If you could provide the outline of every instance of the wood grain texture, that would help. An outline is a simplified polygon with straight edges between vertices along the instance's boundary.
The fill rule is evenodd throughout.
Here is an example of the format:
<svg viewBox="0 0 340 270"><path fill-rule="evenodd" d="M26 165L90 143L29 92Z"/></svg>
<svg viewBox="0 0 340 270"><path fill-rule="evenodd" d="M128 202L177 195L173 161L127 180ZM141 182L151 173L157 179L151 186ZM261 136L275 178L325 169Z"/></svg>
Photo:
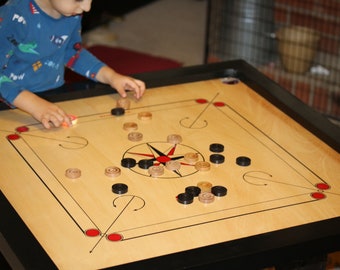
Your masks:
<svg viewBox="0 0 340 270"><path fill-rule="evenodd" d="M123 116L113 116L109 113L120 97L114 94L63 102L59 103L66 111L78 116L78 122L74 127L45 130L25 114L16 110L1 112L0 146L6 157L1 163L0 185L2 191L59 269L95 269L118 265L270 232L340 216L340 158L338 153L257 94L242 82L233 85L225 84L219 79L214 79L149 89L141 101L131 100L130 107ZM227 196L214 199L213 203L201 204L196 197L191 205L177 203L176 196L188 187L202 181L227 187ZM147 171L136 166L129 169L121 166L122 158L134 158L138 163L140 159L154 158L154 163L163 167L161 156L171 158L177 157L182 164L176 172L166 169L163 176L156 178L150 177ZM191 165L186 164L180 157L189 152L199 152L199 160L209 161L211 142L224 144L225 163L212 165L208 172L199 172ZM143 141L135 142L128 140L128 132L122 128L125 122L136 122L143 137ZM128 193L122 195L112 194L111 187L115 182L128 184ZM104 172L109 165L121 167L121 175L116 178L107 177ZM64 175L67 168L80 168L81 178L69 179ZM183 140L179 145L168 144L167 136L171 134L180 134ZM235 161L238 156L251 157L251 166L238 166ZM152 120L138 120L137 114L144 111L152 112ZM15 132L16 128L24 125L30 129L26 132ZM92 229L99 230L100 236L85 235ZM109 241L112 236L121 236L123 241ZM12 134L20 135L15 141L7 138Z"/></svg>

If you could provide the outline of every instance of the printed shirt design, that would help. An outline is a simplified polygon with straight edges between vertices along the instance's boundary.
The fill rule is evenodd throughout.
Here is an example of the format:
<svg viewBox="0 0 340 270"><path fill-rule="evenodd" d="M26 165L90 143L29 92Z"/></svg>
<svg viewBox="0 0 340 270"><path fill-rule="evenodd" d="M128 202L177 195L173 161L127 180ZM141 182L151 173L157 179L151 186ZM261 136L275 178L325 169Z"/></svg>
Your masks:
<svg viewBox="0 0 340 270"><path fill-rule="evenodd" d="M45 14L33 0L10 0L0 9L0 97L8 103L12 103L15 98L22 90L26 89L33 92L38 92L60 87L64 82L64 70L65 66L91 79L94 79L98 71L104 64L82 47L81 42L81 16L63 17L59 19L55 19Z"/></svg>

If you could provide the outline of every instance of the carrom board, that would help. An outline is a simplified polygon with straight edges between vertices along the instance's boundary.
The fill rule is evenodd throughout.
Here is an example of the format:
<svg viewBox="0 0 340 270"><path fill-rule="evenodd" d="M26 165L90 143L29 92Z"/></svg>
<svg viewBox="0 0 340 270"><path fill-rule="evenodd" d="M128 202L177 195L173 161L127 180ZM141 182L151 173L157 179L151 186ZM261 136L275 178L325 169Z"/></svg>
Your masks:
<svg viewBox="0 0 340 270"><path fill-rule="evenodd" d="M325 142L255 91L242 72L233 71L207 78L190 80L174 84L165 84L150 88L139 102L129 95L130 107L121 115L112 115L111 111L120 98L117 94L105 94L60 102L61 107L79 118L74 127L64 127L47 130L19 110L1 111L0 143L1 147L1 191L55 266L59 269L97 269L136 264L139 262L226 243L319 222L339 221L340 209L340 155L329 143ZM227 194L212 197L212 203L201 202L198 196L180 201L187 187L200 186L203 192L202 182L226 188ZM70 169L78 169L82 174L75 178L67 177L66 172ZM150 165L164 171L159 176L150 175ZM137 131L123 129L124 124L131 122L137 124ZM112 167L119 173L113 177L105 175L105 170ZM139 132L140 138L133 140L128 138L130 132ZM175 267L159 260L158 265L165 269ZM200 170L197 163L209 164L208 169ZM150 120L139 117L145 112L151 115ZM185 159L189 153L195 156L195 161ZM112 189L118 185L126 188L117 192ZM26 239L22 237L21 244L27 246ZM219 149L212 149L212 144L218 145ZM178 141L168 140L175 135ZM340 235L338 226L334 234Z"/></svg>

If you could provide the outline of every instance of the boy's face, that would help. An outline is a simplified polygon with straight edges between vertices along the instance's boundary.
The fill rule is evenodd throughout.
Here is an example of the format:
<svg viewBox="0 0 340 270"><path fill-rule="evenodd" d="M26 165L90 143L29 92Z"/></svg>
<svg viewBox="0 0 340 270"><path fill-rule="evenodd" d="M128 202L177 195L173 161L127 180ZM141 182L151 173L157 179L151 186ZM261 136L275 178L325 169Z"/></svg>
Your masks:
<svg viewBox="0 0 340 270"><path fill-rule="evenodd" d="M49 0L50 3L55 12L59 13L61 15L68 16L72 16L81 14L84 12L88 12L91 8L91 4L92 0Z"/></svg>

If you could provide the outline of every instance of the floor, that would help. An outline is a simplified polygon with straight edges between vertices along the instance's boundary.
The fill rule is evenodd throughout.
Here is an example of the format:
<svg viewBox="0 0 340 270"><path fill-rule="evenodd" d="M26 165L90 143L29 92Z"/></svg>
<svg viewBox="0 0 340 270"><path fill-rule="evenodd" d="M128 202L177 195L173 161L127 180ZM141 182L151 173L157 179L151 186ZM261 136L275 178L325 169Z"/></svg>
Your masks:
<svg viewBox="0 0 340 270"><path fill-rule="evenodd" d="M166 57L180 62L185 66L189 66L202 64L204 60L207 4L207 0L159 0L135 10L121 18L113 18L111 22L85 33L83 37L85 43L89 45L96 44L102 44L121 47L158 56Z"/></svg>

